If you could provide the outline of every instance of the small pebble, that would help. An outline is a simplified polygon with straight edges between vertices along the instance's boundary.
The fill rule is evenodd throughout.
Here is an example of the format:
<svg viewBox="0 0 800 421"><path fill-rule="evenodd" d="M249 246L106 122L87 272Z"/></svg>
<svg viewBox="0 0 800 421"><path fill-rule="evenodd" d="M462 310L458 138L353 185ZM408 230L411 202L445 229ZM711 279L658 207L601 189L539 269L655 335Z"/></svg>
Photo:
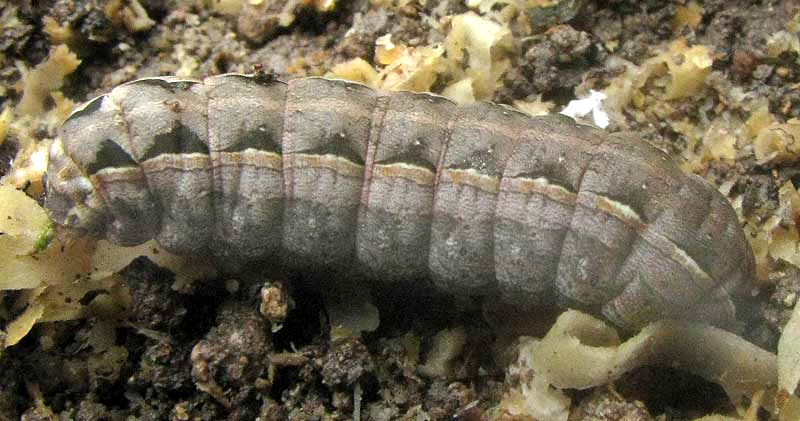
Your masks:
<svg viewBox="0 0 800 421"><path fill-rule="evenodd" d="M790 293L784 298L783 303L785 307L790 308L794 306L797 300L797 294L793 292L791 293Z"/></svg>

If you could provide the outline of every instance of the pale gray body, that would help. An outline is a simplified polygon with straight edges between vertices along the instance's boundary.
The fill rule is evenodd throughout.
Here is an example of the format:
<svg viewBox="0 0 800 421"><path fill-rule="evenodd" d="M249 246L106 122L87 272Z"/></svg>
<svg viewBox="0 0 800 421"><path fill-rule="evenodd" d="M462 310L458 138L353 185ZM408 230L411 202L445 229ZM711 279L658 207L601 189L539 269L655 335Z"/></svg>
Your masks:
<svg viewBox="0 0 800 421"><path fill-rule="evenodd" d="M242 75L222 75L197 82L158 77L125 84L81 107L65 122L49 156L47 206L57 223L85 230L119 244L134 245L153 239L177 254L208 254L228 262L274 261L299 270L322 270L346 264L373 281L409 283L425 279L452 293L494 296L528 310L560 300L596 310L620 326L635 327L660 318L692 318L727 326L735 317L732 296L754 273L753 255L727 199L699 177L682 173L664 153L642 141L604 133L559 116L533 118L503 106L484 103L460 106L435 95L404 92L379 92L355 83L319 78L296 79L287 83Z"/></svg>

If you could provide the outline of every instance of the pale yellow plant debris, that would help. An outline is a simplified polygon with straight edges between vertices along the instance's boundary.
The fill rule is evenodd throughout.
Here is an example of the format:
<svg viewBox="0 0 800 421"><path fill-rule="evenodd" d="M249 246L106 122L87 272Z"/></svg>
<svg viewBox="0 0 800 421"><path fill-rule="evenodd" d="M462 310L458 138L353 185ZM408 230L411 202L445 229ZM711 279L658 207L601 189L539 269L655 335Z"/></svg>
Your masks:
<svg viewBox="0 0 800 421"><path fill-rule="evenodd" d="M507 28L471 12L452 17L451 30L446 39L445 44L448 59L461 64L464 69L465 76L472 78L472 86L476 99L485 99L490 98L500 84L500 79L511 64L507 56L511 49L512 43L511 31ZM460 77L455 80L463 79Z"/></svg>
<svg viewBox="0 0 800 421"><path fill-rule="evenodd" d="M81 298L91 291L99 290L108 291L113 298L111 308L122 308L128 299L124 289L119 287L120 280L115 274L139 256L146 256L155 263L176 273L176 284L184 284L205 276L214 276L215 269L208 263L172 255L152 241L136 247L114 246L104 240L98 242L94 249L91 241L82 238L66 245L55 242L43 252L34 256L22 256L8 260L6 254L0 254L0 259L5 259L0 266L0 289L25 289L19 302L25 306L25 311L7 327L10 338L6 342L6 346L11 346L28 333L35 323L68 320L87 316L88 307L81 302ZM107 303L102 306L108 310Z"/></svg>
<svg viewBox="0 0 800 421"><path fill-rule="evenodd" d="M336 0L302 0L303 5L313 7L314 10L320 13L325 13L333 11L336 7Z"/></svg>
<svg viewBox="0 0 800 421"><path fill-rule="evenodd" d="M40 319L44 312L45 308L44 304L39 303L31 305L18 317L6 326L7 334L1 348L6 348L16 344L29 333L32 328Z"/></svg>
<svg viewBox="0 0 800 421"><path fill-rule="evenodd" d="M774 116L769 111L769 107L766 100L760 100L758 104L754 105L753 110L745 123L745 136L749 139L754 139L764 130L777 123Z"/></svg>
<svg viewBox="0 0 800 421"><path fill-rule="evenodd" d="M783 331L778 343L777 352L778 385L781 390L789 395L793 395L800 385L800 305L795 305L791 318L784 327Z"/></svg>
<svg viewBox="0 0 800 421"><path fill-rule="evenodd" d="M533 362L530 358L539 342L537 338L521 338L517 351L517 360L509 365L507 370L508 378L514 383L518 383L518 386L508 389L497 406L489 410L492 419L504 420L508 419L515 420L519 418L526 419L530 418L545 421L563 421L567 419L571 405L571 399L559 389L553 387L545 377L536 374L533 369Z"/></svg>
<svg viewBox="0 0 800 421"><path fill-rule="evenodd" d="M731 162L735 161L739 148L739 139L744 139L744 124L737 118L724 113L706 125L705 129L690 122L686 119L673 124L673 128L686 136L688 143L684 155L686 159L683 164L683 169L692 172L700 172L707 163L723 161Z"/></svg>
<svg viewBox="0 0 800 421"><path fill-rule="evenodd" d="M429 378L447 378L453 375L453 362L463 351L466 341L466 331L461 327L450 329L445 329L437 333L432 339L431 347L426 356L424 363L417 368L420 374Z"/></svg>
<svg viewBox="0 0 800 421"><path fill-rule="evenodd" d="M796 11L792 17L793 18L786 20L784 28L788 31L794 33L800 33L800 11Z"/></svg>
<svg viewBox="0 0 800 421"><path fill-rule="evenodd" d="M667 120L673 109L668 100L683 99L699 93L712 69L713 60L707 47L701 45L689 47L684 37L671 42L665 51L644 61L641 65L624 62L618 63L625 67L626 71L612 80L604 91L608 98L604 103L613 121L624 121L628 118L620 115L630 104L637 110L646 110L658 117L662 115ZM643 123L647 117L641 113L635 113L631 117Z"/></svg>
<svg viewBox="0 0 800 421"><path fill-rule="evenodd" d="M722 121L717 120L712 123L706 131L705 141L707 145L706 150L710 159L717 161L735 161L737 150L736 146L737 140L737 136L734 130L729 127Z"/></svg>
<svg viewBox="0 0 800 421"><path fill-rule="evenodd" d="M777 58L784 53L800 53L800 38L797 33L793 33L781 30L771 35L766 44L766 51L768 56L772 58Z"/></svg>
<svg viewBox="0 0 800 421"><path fill-rule="evenodd" d="M783 163L797 160L800 155L800 126L800 120L796 119L792 119L784 123L774 123L765 128L761 129L753 143L753 147L756 158L759 163Z"/></svg>
<svg viewBox="0 0 800 421"><path fill-rule="evenodd" d="M780 408L779 417L778 419L781 421L795 421L800 419L800 397L794 394L786 394L782 397L783 402Z"/></svg>
<svg viewBox="0 0 800 421"><path fill-rule="evenodd" d="M85 317L88 310L87 306L81 303L83 297L88 293L94 291L105 291L109 293L119 294L123 291L120 278L114 276L105 278L93 280L81 280L68 284L55 285L47 287L41 295L37 298L37 303L45 303L45 310L38 322L48 322L72 320L79 318Z"/></svg>
<svg viewBox="0 0 800 421"><path fill-rule="evenodd" d="M774 261L770 256L770 246L772 242L772 230L780 224L780 218L774 215L767 219L763 224L758 221L749 221L744 227L745 231L748 235L753 252L756 264L756 273L757 281L761 284L769 282L769 275L774 265Z"/></svg>
<svg viewBox="0 0 800 421"><path fill-rule="evenodd" d="M364 332L371 332L376 330L380 323L379 310L371 301L371 297L359 286L346 282L342 282L335 285L326 286L324 299L325 307L329 317L329 323L331 327L331 341L335 341L349 337L359 337Z"/></svg>
<svg viewBox="0 0 800 421"><path fill-rule="evenodd" d="M116 295L116 299L123 302L127 300L127 296L120 286L120 281L116 276L97 280L81 280L43 287L32 290L29 294L23 296L22 300L27 306L23 312L7 326L8 334L3 347L13 346L29 333L35 324L39 323L70 320L87 316L88 307L81 302L86 294L93 291L103 291Z"/></svg>
<svg viewBox="0 0 800 421"><path fill-rule="evenodd" d="M7 253L0 254L0 290L12 290L36 288L45 285L53 285L85 277L92 270L90 256L91 245L85 241L78 241L62 246L58 241L54 241L43 251L34 255L15 256Z"/></svg>
<svg viewBox="0 0 800 421"><path fill-rule="evenodd" d="M106 5L104 11L107 17L118 27L124 27L133 32L137 32L149 30L155 23L149 16L143 6L136 0L110 0Z"/></svg>
<svg viewBox="0 0 800 421"><path fill-rule="evenodd" d="M461 103L473 102L477 99L489 99L501 83L500 79L510 63L507 55L511 47L511 33L508 28L471 12L450 17L450 30L443 45L435 44L418 47L412 47L392 41L390 34L379 37L375 43L375 62L382 67L374 77L374 70L367 62L358 59L349 61L334 68L330 75L364 83L375 88L389 90L406 90L420 92L431 92L436 81L447 80L455 81L443 89L442 95Z"/></svg>
<svg viewBox="0 0 800 421"><path fill-rule="evenodd" d="M381 65L389 65L397 62L402 59L403 56L406 52L407 46L394 44L391 39L391 34L387 34L376 39L375 44L375 58L377 63Z"/></svg>
<svg viewBox="0 0 800 421"><path fill-rule="evenodd" d="M731 333L705 325L675 321L666 321L649 324L628 341L621 342L616 332L605 323L589 315L569 309L561 315L546 336L530 348L532 353L527 356L519 356L531 362L531 367L535 374L546 378L551 385L560 388L583 389L609 383L631 370L645 365L664 364L681 368L722 386L734 404L738 404L744 396L751 400L758 391L771 390L777 385L776 356ZM771 406L771 400L765 399L765 406Z"/></svg>
<svg viewBox="0 0 800 421"><path fill-rule="evenodd" d="M209 5L211 9L215 12L226 15L238 15L241 11L246 0L209 0ZM252 2L249 3L253 4Z"/></svg>
<svg viewBox="0 0 800 421"><path fill-rule="evenodd" d="M297 0L291 0L286 2L284 7L280 13L278 13L278 23L280 27L288 27L294 23L296 16L294 12L297 6Z"/></svg>
<svg viewBox="0 0 800 421"><path fill-rule="evenodd" d="M356 58L334 66L331 71L325 76L328 77L339 78L361 83L371 87L375 87L378 79L378 73L368 62L360 58Z"/></svg>
<svg viewBox="0 0 800 421"><path fill-rule="evenodd" d="M768 220L761 228L770 235L768 249L770 257L775 260L781 260L791 264L796 267L800 267L800 237L798 234L798 228L794 222L793 213L800 212L800 195L797 190L789 180L779 188L779 210L772 216Z"/></svg>
<svg viewBox="0 0 800 421"><path fill-rule="evenodd" d="M640 65L623 61L618 63L626 68L625 72L611 80L608 87L602 91L608 97L604 102L605 111L609 113L611 120L621 124L631 118L641 123L653 118L668 120L672 112L672 106L666 97L664 87L670 83L668 68L665 64L665 60L669 57L669 48L668 50L646 60ZM627 111L632 111L628 115Z"/></svg>
<svg viewBox="0 0 800 421"><path fill-rule="evenodd" d="M46 123L51 126L60 126L67 118L75 108L75 102L65 97L61 91L51 92L51 96L54 106L49 112L45 119Z"/></svg>
<svg viewBox="0 0 800 421"><path fill-rule="evenodd" d="M567 421L570 411L571 399L561 391L552 387L543 377L533 375L528 382L522 383L519 387L508 390L496 407L489 409L490 419L501 420L527 420L550 421Z"/></svg>
<svg viewBox="0 0 800 421"><path fill-rule="evenodd" d="M621 115L624 109L630 104L639 109L643 104L643 95L640 91L649 77L652 70L644 66L637 66L632 63L626 62L622 64L626 70L621 75L616 77L611 80L608 87L602 91L608 96L605 102L607 110L617 115ZM616 118L617 121L625 121L621 118Z"/></svg>
<svg viewBox="0 0 800 421"><path fill-rule="evenodd" d="M118 282L113 276L138 256L146 256L160 266L176 272L176 283L180 285L205 276L213 276L215 271L210 262L176 256L166 251L153 241L134 247L119 247L102 240L95 245L93 241L84 237L54 239L54 228L45 211L30 197L8 185L0 185L0 246L0 290L24 290L18 303L24 312L6 327L7 332L6 345L11 346L27 334L33 325L40 322L66 320L85 316L87 309L80 299L91 290L106 289Z"/></svg>
<svg viewBox="0 0 800 421"><path fill-rule="evenodd" d="M705 80L712 69L713 60L707 47L700 45L689 47L685 39L679 39L671 44L670 49L663 58L669 70L670 82L666 87L665 98L669 100L689 97L697 94L704 85Z"/></svg>
<svg viewBox="0 0 800 421"><path fill-rule="evenodd" d="M513 102L513 106L517 109L531 116L541 116L551 114L555 107L555 103L548 101L541 101L541 95L539 95L538 99L531 101L525 101L517 100Z"/></svg>
<svg viewBox="0 0 800 421"><path fill-rule="evenodd" d="M0 254L11 258L28 255L44 250L54 235L54 227L47 214L36 201L29 197L25 193L7 185L0 184L0 234Z"/></svg>
<svg viewBox="0 0 800 421"><path fill-rule="evenodd" d="M673 19L672 24L674 30L679 30L683 27L687 27L695 29L699 26L702 21L704 12L704 8L695 2L691 1L684 5L677 5Z"/></svg>
<svg viewBox="0 0 800 421"><path fill-rule="evenodd" d="M92 264L95 269L91 276L95 279L108 277L121 270L135 259L141 256L146 257L159 266L171 270L176 276L175 280L177 288L204 277L213 277L217 271L213 266L213 262L203 259L175 255L167 251L154 240L135 246L125 247L112 244L105 240L99 240L91 257Z"/></svg>
<svg viewBox="0 0 800 421"><path fill-rule="evenodd" d="M459 104L468 104L476 101L475 94L473 88L473 79L467 76L466 78L451 84L442 91L441 95L450 99Z"/></svg>
<svg viewBox="0 0 800 421"><path fill-rule="evenodd" d="M43 193L44 189L42 178L46 169L48 152L50 141L36 143L31 139L25 139L29 141L20 142L22 147L18 152L15 158L14 165L9 174L2 178L2 182L9 184L17 188L25 188L27 193L31 195L37 196ZM24 133L23 139L28 135L27 129L17 131L17 133Z"/></svg>
<svg viewBox="0 0 800 421"><path fill-rule="evenodd" d="M467 0L466 4L470 9L478 11L480 15L486 18L490 18L510 28L513 27L516 33L523 35L528 35L532 34L529 17L524 12L528 7L538 7L532 4L530 0Z"/></svg>
<svg viewBox="0 0 800 421"><path fill-rule="evenodd" d="M9 128L11 124L13 117L12 109L7 106L3 110L0 114L0 144L1 146L4 142L8 133Z"/></svg>
<svg viewBox="0 0 800 421"><path fill-rule="evenodd" d="M397 60L387 66L379 72L379 78L378 87L387 90L407 90L419 92L429 92L441 73L445 72L447 65L443 56L445 51L443 47L439 45L414 48L404 48L403 53Z"/></svg>
<svg viewBox="0 0 800 421"><path fill-rule="evenodd" d="M44 111L44 103L51 93L61 88L65 77L77 69L81 61L66 45L60 45L51 49L47 59L32 70L22 69L22 83L23 95L16 110L23 114L38 114Z"/></svg>
<svg viewBox="0 0 800 421"><path fill-rule="evenodd" d="M75 35L68 23L61 25L51 16L44 16L43 21L44 26L43 29L48 36L52 44L69 44L75 41Z"/></svg>

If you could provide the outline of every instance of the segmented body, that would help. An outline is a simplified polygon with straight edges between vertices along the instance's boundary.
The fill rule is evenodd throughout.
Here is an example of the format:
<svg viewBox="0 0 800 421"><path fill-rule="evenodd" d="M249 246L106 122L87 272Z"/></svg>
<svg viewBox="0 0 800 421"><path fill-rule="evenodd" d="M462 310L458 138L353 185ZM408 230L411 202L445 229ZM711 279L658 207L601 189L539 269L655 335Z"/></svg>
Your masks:
<svg viewBox="0 0 800 421"><path fill-rule="evenodd" d="M753 274L753 255L727 199L699 177L682 173L664 153L644 142L579 125L563 116L531 117L503 106L482 103L460 106L432 94L376 91L355 83L319 78L296 79L287 83L242 75L223 75L196 81L152 77L123 85L77 109L64 124L50 154L47 206L57 223L87 230L118 244L131 245L153 239L177 254L208 254L232 263L274 259L294 268L320 270L345 263L374 280L415 283L424 277L448 292L496 296L527 309L561 300L595 310L622 327L634 327L665 317L694 318L725 325L735 317L731 294Z"/></svg>

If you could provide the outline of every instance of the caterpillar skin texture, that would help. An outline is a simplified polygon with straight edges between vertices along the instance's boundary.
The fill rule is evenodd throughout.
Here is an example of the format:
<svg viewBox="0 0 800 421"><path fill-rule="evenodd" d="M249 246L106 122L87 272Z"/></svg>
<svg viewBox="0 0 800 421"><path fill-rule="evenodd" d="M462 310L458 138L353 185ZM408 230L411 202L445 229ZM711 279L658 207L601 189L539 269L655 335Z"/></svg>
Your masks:
<svg viewBox="0 0 800 421"><path fill-rule="evenodd" d="M755 258L727 199L699 177L682 173L665 153L642 141L582 126L563 116L530 117L501 105L482 103L460 106L436 95L405 92L379 92L356 83L319 78L296 79L287 83L253 76L228 74L195 81L161 78L142 79L120 86L78 108L63 125L49 155L46 206L57 223L91 233L122 245L135 245L154 238L168 250L181 255L212 255L224 262L270 261L299 270L324 270L345 264L378 287L381 282L419 283L422 278L451 293L494 297L527 310L558 303L590 309L622 327L633 328L661 318L693 319L728 327L735 319L734 296L753 275Z"/></svg>

